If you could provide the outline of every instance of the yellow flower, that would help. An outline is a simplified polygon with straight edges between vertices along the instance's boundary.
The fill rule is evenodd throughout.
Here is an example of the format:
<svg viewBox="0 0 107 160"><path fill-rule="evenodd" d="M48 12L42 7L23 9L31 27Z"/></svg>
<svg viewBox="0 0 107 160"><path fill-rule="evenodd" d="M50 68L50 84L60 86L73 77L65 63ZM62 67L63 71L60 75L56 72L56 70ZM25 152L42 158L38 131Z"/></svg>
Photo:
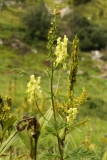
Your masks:
<svg viewBox="0 0 107 160"><path fill-rule="evenodd" d="M29 97L29 102L32 103L36 100L39 99L41 99L42 95L42 91L40 85L40 83L41 77L38 77L37 80L36 80L34 75L31 75L30 80L30 81L27 86L28 88L26 92L28 93L30 98Z"/></svg>
<svg viewBox="0 0 107 160"><path fill-rule="evenodd" d="M78 112L77 109L78 108L69 108L68 112L68 116L65 118L67 118L67 122L71 124L73 123L73 120L75 120Z"/></svg>
<svg viewBox="0 0 107 160"><path fill-rule="evenodd" d="M56 67L60 64L63 64L68 55L67 52L67 47L68 37L67 39L66 35L64 35L64 38L62 42L61 43L61 39L60 36L57 40L57 44L55 53L56 57L55 65Z"/></svg>

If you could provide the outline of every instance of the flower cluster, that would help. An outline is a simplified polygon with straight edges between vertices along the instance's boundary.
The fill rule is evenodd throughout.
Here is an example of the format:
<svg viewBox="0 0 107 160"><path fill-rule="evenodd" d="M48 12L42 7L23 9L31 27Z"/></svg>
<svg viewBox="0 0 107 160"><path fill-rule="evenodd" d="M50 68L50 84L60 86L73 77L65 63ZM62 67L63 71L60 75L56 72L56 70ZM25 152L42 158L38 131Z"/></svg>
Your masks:
<svg viewBox="0 0 107 160"><path fill-rule="evenodd" d="M59 114L63 117L64 117L67 112L67 110L65 104L61 104L57 99L54 99L54 102L55 108Z"/></svg>
<svg viewBox="0 0 107 160"><path fill-rule="evenodd" d="M32 103L36 100L39 99L41 99L42 95L42 91L40 85L40 83L41 77L38 77L37 80L36 80L34 75L31 75L30 80L30 81L27 86L28 88L26 92L28 93L30 98L29 97L29 102Z"/></svg>
<svg viewBox="0 0 107 160"><path fill-rule="evenodd" d="M83 88L83 90L80 96L75 98L76 97L71 98L73 99L71 100L66 103L62 104L56 99L54 101L55 107L56 109L62 117L66 116L66 119L69 124L73 124L74 119L75 120L78 113L78 108L82 103L86 102L87 98L87 96L85 88Z"/></svg>
<svg viewBox="0 0 107 160"><path fill-rule="evenodd" d="M68 111L68 116L65 118L67 118L67 122L72 124L73 122L73 120L75 120L78 112L77 109L78 108L70 108Z"/></svg>
<svg viewBox="0 0 107 160"><path fill-rule="evenodd" d="M6 96L5 100L3 100L3 99L0 95L0 120L5 120L6 121L9 117L9 115L11 111L11 98Z"/></svg>
<svg viewBox="0 0 107 160"><path fill-rule="evenodd" d="M73 123L73 120L75 120L78 112L78 107L82 104L87 101L87 96L85 88L83 88L83 90L80 96L76 98L73 97L70 103L68 101L68 108L67 106L68 109L67 122L71 124Z"/></svg>
<svg viewBox="0 0 107 160"><path fill-rule="evenodd" d="M55 64L56 68L59 64L61 64L65 65L63 66L64 70L66 67L64 66L66 66L64 62L68 55L67 52L67 47L68 37L67 39L66 35L64 35L64 39L61 43L61 39L60 36L57 40L57 43L56 50L54 54L55 54L57 58L56 59Z"/></svg>

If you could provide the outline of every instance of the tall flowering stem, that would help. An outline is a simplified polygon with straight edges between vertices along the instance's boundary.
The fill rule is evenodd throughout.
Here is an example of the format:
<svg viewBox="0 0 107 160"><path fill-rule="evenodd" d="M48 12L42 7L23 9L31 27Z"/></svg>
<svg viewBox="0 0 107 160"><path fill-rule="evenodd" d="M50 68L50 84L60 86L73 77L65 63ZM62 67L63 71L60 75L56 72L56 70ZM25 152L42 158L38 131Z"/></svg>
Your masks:
<svg viewBox="0 0 107 160"><path fill-rule="evenodd" d="M54 59L54 54L56 46L55 41L56 43L57 36L58 20L58 18L60 14L59 8L56 8L54 11L54 18L51 24L52 24L52 25L49 31L48 36L48 44L47 42L48 55L51 62L51 76L50 80L51 94L51 100L53 112L54 120L55 124L55 128L57 137L59 152L60 156L60 160L63 160L63 156L62 149L60 144L60 140L58 130L56 124L57 124L56 115L54 100L53 84L54 67L54 62L53 57Z"/></svg>
<svg viewBox="0 0 107 160"><path fill-rule="evenodd" d="M79 40L77 36L75 36L75 37L72 44L72 51L70 65L70 72L68 80L68 87L67 94L69 106L73 98L74 88L74 87L76 84L76 77L77 73L78 61L78 54L79 44Z"/></svg>
<svg viewBox="0 0 107 160"><path fill-rule="evenodd" d="M57 38L57 34L58 22L58 18L60 14L59 8L56 8L54 11L54 17L52 23L51 21L51 26L48 33L48 39L47 46L48 52L48 56L52 58L53 57L52 53L54 52L56 46L55 42Z"/></svg>

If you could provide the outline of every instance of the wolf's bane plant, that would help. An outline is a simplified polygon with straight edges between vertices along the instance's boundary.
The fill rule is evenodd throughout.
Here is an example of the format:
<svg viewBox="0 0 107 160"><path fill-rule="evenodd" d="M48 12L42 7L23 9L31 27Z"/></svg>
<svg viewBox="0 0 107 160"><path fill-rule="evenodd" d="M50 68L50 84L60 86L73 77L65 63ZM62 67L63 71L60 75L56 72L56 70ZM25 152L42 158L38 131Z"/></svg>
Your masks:
<svg viewBox="0 0 107 160"><path fill-rule="evenodd" d="M57 66L60 64L60 66L64 66L65 65L65 61L68 55L67 52L67 43L68 39L65 35L62 43L60 36L57 40L57 43L55 47L55 39L53 39L57 36L55 35L56 31L56 23L54 22L53 24L52 22L51 33L49 29L48 44L48 52L50 53L49 56L51 63L51 73L49 74L51 78L50 79L51 100L51 103L53 111L54 125L54 129L51 125L51 127L47 126L47 131L52 133L53 135L57 137L58 147L59 153L57 156L59 156L60 160L64 160L65 154L66 156L66 151L63 150L66 148L66 136L74 129L73 124L74 126L74 121L76 118L78 111L78 106L84 102L86 102L87 98L86 91L84 87L82 93L79 97L75 98L74 93L74 88L76 84L76 80L78 63L78 56L79 44L79 40L77 36L75 36L75 37L72 44L72 51L70 63L70 73L68 79L67 99L65 102L61 103L57 98L54 92L53 87L53 80L54 72ZM63 125L60 126L58 123L57 119L58 119L56 111L60 114L62 118L61 119ZM55 12L55 19L57 16L57 12ZM56 60L54 60L54 55L56 56ZM53 19L57 22L59 20ZM49 156L55 156L57 155L53 155L53 154ZM80 123L83 124L83 123L84 122Z"/></svg>
<svg viewBox="0 0 107 160"><path fill-rule="evenodd" d="M67 139L71 139L71 132L81 125L84 125L87 121L76 123L75 122L78 112L78 107L84 102L86 102L87 98L86 91L84 87L83 90L80 96L79 97L75 97L74 90L76 84L76 80L78 64L78 60L79 40L77 36L75 36L75 37L72 44L72 52L70 62L70 71L69 75L68 80L67 94L63 100L57 98L61 96L55 93L53 86L54 88L54 76L55 72L54 71L59 69L60 68L66 68L66 58L68 57L67 50L67 45L68 39L65 34L63 41L61 41L61 38L57 38L58 16L59 18L60 12L58 8L57 7L54 11L54 18L51 24L51 27L48 34L48 40L47 45L48 53L48 57L51 63L51 69L48 69L49 82L50 86L50 95L48 95L45 99L50 101L50 107L47 112L43 115L40 110L39 107L39 102L41 98L42 100L42 90L40 84L40 76L36 79L33 74L30 77L30 81L27 86L28 87L27 92L29 96L29 101L31 104L36 106L41 114L42 115L39 120L35 118L35 111L33 117L26 117L17 124L17 129L20 133L20 136L26 145L30 150L31 152L30 157L34 159L35 160L37 160L37 147L41 141L43 148L47 148L45 140L42 137L43 133L45 136L51 135L55 137L55 144L52 148L50 147L48 148L46 154L44 150L44 155L39 155L40 159L44 159L42 158L48 159L52 158L53 159L58 159L62 160L77 157L78 159L82 159L83 157L88 156L88 150L85 150L85 151L81 148L77 148L71 151L71 150L67 149L71 142ZM24 136L26 131L29 132L29 138L28 136ZM59 82L58 85L56 86L59 86ZM33 136L32 134L33 131Z"/></svg>

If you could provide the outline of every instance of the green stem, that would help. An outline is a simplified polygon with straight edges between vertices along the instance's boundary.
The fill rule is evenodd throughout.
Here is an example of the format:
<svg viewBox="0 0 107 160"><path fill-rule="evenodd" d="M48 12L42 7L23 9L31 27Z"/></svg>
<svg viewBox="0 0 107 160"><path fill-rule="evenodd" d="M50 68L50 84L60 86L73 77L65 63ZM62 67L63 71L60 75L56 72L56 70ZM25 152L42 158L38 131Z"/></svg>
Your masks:
<svg viewBox="0 0 107 160"><path fill-rule="evenodd" d="M1 119L0 122L0 123L2 131L3 133L3 123ZM0 142L2 146L3 141L4 135L3 135L0 141Z"/></svg>
<svg viewBox="0 0 107 160"><path fill-rule="evenodd" d="M10 160L12 160L12 147L11 145L9 149L10 153Z"/></svg>
<svg viewBox="0 0 107 160"><path fill-rule="evenodd" d="M55 126L56 133L57 135L58 147L60 155L60 160L65 160L63 158L63 154L62 150L59 136L56 124L57 124L56 115L54 104L54 100L53 87L53 75L54 71L53 64L53 60L50 62L52 62L51 73L52 74L51 77L51 94L52 106L54 118Z"/></svg>
<svg viewBox="0 0 107 160"><path fill-rule="evenodd" d="M9 149L10 158L8 159L12 160L12 146L10 146ZM9 127L8 132L9 137L11 135L10 131L11 133L10 129Z"/></svg>

